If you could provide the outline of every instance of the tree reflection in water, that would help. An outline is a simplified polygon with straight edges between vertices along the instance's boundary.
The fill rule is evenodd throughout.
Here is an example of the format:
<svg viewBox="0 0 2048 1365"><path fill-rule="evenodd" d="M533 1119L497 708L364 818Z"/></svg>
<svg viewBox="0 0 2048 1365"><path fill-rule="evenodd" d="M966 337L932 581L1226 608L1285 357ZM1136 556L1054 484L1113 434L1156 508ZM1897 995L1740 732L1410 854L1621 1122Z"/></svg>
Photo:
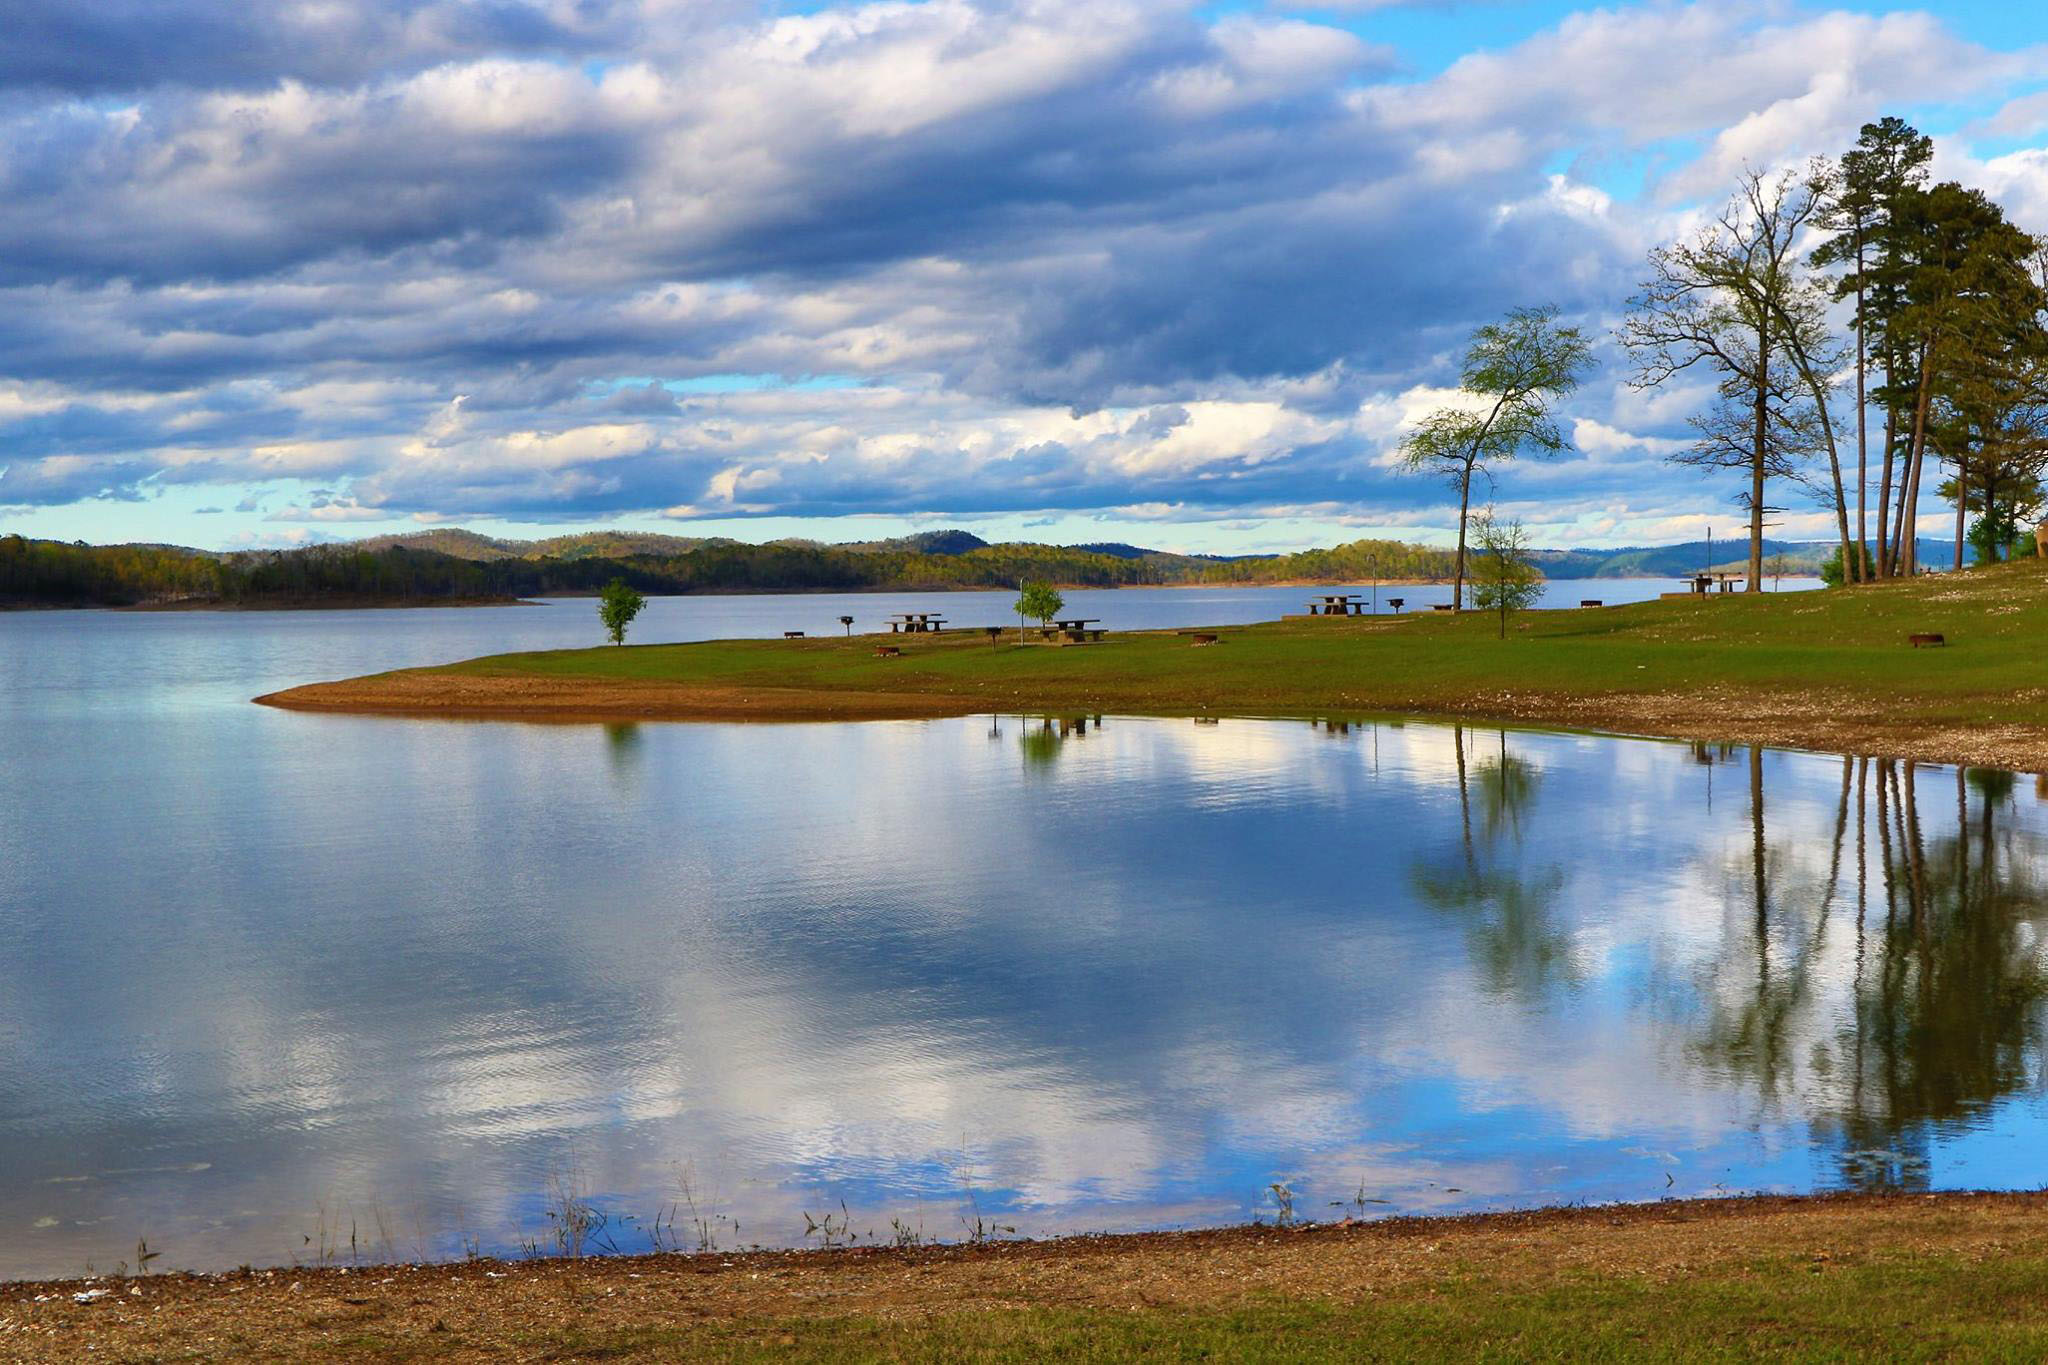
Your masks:
<svg viewBox="0 0 2048 1365"><path fill-rule="evenodd" d="M1506 731L1498 731L1493 754L1475 762L1468 760L1468 731L1454 726L1453 739L1461 818L1461 858L1449 865L1418 864L1411 876L1421 902L1465 921L1468 948L1483 987L1491 993L1511 995L1527 1003L1539 1003L1555 988L1576 985L1581 979L1570 934L1560 922L1559 898L1567 880L1563 869L1552 864L1536 870L1522 869L1523 818L1539 792L1541 773L1532 763L1508 752ZM1475 836L1474 805L1479 813Z"/></svg>
<svg viewBox="0 0 2048 1365"><path fill-rule="evenodd" d="M1769 829L1761 751L1749 751L1749 836L1741 853L1725 858L1721 880L1729 913L1719 952L1703 964L1694 1054L1718 1073L1753 1087L1768 1107L1795 1104L1810 1116L1844 1183L1858 1188L1920 1188L1929 1184L1928 1147L1939 1132L1967 1124L1996 1101L2036 1085L2048 984L2039 929L2048 912L2048 885L2041 879L2042 839L2000 816L2011 807L2015 782L2010 774L1937 769L1897 761L1844 758L1830 846L1824 859ZM1930 808L1928 780L1953 786L1953 813ZM1852 885L1844 849L1853 840Z"/></svg>
<svg viewBox="0 0 2048 1365"><path fill-rule="evenodd" d="M1085 737L1091 727L1099 731L1103 723L1102 716L1043 717L1025 722L1020 737L1021 751L1028 766L1047 766L1057 760L1062 748L1069 738Z"/></svg>

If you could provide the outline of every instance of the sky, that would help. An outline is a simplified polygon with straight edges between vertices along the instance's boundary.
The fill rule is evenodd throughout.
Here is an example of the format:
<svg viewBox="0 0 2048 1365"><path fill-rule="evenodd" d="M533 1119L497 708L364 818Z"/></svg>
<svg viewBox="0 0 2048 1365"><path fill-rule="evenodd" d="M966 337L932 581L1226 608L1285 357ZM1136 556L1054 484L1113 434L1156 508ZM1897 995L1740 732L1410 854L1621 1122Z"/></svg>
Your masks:
<svg viewBox="0 0 2048 1365"><path fill-rule="evenodd" d="M0 0L0 533L237 549L454 525L527 538L607 525L689 534L854 540L957 525L994 540L1123 541L1186 551L1258 552L1379 535L1440 543L1455 532L1450 491L1397 465L1404 426L1449 397L1464 340L1511 307L1552 304L1596 338L1597 371L1559 412L1572 452L1504 468L1486 495L1544 545L1655 544L1735 531L1737 479L1671 465L1707 395L1698 383L1636 392L1611 337L1651 248L1694 229L1743 172L1840 152L1866 120L1899 113L1936 137L1936 174L1987 189L2023 227L2048 233L2048 53L2024 4L1492 3L943 0L839 5L663 0ZM1824 538L1829 515L1791 497L1779 533Z"/></svg>

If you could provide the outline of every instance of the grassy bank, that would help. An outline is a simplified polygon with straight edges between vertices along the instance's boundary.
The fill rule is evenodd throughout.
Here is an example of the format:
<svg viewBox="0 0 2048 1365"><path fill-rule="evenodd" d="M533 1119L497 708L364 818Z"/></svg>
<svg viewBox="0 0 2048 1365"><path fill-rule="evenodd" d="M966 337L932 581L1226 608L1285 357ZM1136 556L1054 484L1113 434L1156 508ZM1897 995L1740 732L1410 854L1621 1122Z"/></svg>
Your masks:
<svg viewBox="0 0 2048 1365"><path fill-rule="evenodd" d="M681 1256L248 1273L0 1288L0 1355L10 1359L278 1360L352 1358L422 1360L756 1359L827 1360L1175 1359L1782 1358L2037 1359L2048 1350L2048 1200L2037 1194L1739 1200L1389 1222L1288 1231L1265 1228L933 1249ZM110 1291L82 1305L75 1294Z"/></svg>
<svg viewBox="0 0 2048 1365"><path fill-rule="evenodd" d="M877 658L875 638L711 642L517 654L293 689L260 700L310 710L547 718L799 719L927 716L992 711L1190 715L1328 716L1396 713L1518 721L2048 770L2048 682L2037 652L2048 631L2048 572L2030 563L1846 592L1747 595L1522 615L1501 640L1491 617L1441 614L1290 622L1222 629L1216 646L1194 647L1186 634L1114 631L1101 645L1060 648L1007 642L993 648L977 631L897 639L902 657ZM1946 648L1911 649L1908 634L1942 633Z"/></svg>

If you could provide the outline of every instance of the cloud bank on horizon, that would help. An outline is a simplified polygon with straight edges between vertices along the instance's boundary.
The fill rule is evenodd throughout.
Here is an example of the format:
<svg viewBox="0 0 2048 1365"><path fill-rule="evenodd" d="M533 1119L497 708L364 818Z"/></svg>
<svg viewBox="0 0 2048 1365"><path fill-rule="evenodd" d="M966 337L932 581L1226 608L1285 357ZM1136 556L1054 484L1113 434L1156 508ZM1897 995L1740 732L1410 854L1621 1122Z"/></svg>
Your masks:
<svg viewBox="0 0 2048 1365"><path fill-rule="evenodd" d="M1441 401L1466 334L1511 307L1549 301L1605 337L1639 276L1644 253L1718 204L1740 170L1839 152L1865 120L1900 112L1937 135L1937 174L1985 187L2026 227L2048 231L2048 50L2016 46L1998 8L1647 3L1573 12L1560 5L1199 5L1168 0L935 0L791 8L703 0L12 0L0 49L0 531L230 545L461 522L493 530L611 524L852 538L943 520L991 532L1237 549L1363 533L1430 539L1451 524L1445 489L1392 467L1403 422ZM1730 488L1666 463L1701 392L1632 393L1610 345L1600 374L1565 412L1576 454L1511 470L1497 497L1548 542L1615 543L1682 538L1728 516ZM1799 508L1782 530L1825 535L1822 513Z"/></svg>

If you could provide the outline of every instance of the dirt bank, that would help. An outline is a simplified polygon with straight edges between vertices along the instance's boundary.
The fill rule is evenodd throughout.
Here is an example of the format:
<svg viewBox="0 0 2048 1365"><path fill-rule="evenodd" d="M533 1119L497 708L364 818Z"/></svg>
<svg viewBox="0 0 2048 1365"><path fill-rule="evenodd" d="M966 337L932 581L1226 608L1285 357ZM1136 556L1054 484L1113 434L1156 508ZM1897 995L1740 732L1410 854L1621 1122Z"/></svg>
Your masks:
<svg viewBox="0 0 2048 1365"><path fill-rule="evenodd" d="M1319 1341L1366 1345L1341 1355L1454 1354L1489 1341L1497 1354L1571 1354L1575 1338L1712 1353L1716 1343L1746 1354L1788 1343L1822 1354L1893 1350L1928 1356L1986 1329L2022 1355L2039 1346L2048 1323L2048 1199L2039 1194L1764 1198L1379 1222L1288 1231L1252 1228L928 1249L695 1255L161 1276L0 1286L0 1356L11 1360L353 1358L483 1361L734 1356L974 1358L1051 1355L1076 1323L1092 1358L1122 1358L1116 1343L1229 1343L1249 1327L1309 1356Z"/></svg>

